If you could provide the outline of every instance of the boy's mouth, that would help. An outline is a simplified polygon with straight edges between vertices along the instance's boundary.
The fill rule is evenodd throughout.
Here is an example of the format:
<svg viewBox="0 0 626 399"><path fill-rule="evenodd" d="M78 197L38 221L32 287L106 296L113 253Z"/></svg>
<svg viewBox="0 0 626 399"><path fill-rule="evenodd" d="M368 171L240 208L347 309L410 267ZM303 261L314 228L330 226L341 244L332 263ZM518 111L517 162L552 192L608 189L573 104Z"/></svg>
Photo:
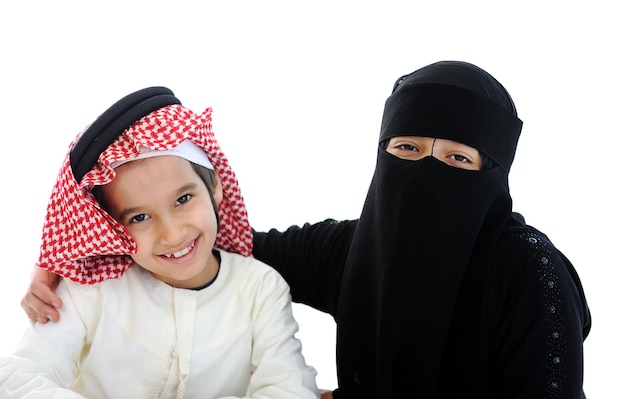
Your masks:
<svg viewBox="0 0 626 399"><path fill-rule="evenodd" d="M161 255L163 256L170 259L174 258L175 259L180 258L186 255L194 248L196 241L197 240L193 240L188 247L184 248L179 251L177 251L172 253L168 253Z"/></svg>

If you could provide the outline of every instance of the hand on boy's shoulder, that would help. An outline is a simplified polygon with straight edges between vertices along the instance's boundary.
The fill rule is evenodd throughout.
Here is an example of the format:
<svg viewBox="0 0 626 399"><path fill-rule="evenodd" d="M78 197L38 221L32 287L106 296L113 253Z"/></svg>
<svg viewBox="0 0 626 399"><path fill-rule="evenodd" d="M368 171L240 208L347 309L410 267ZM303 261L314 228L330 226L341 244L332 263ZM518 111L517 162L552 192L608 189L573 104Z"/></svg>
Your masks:
<svg viewBox="0 0 626 399"><path fill-rule="evenodd" d="M22 307L33 324L39 322L44 324L49 321L58 322L60 318L59 310L62 305L62 300L54 293L61 279L61 277L53 273L35 266L31 277L31 281L26 293L21 302Z"/></svg>
<svg viewBox="0 0 626 399"><path fill-rule="evenodd" d="M329 390L325 390L323 389L321 390L320 391L320 399L333 399L333 391Z"/></svg>

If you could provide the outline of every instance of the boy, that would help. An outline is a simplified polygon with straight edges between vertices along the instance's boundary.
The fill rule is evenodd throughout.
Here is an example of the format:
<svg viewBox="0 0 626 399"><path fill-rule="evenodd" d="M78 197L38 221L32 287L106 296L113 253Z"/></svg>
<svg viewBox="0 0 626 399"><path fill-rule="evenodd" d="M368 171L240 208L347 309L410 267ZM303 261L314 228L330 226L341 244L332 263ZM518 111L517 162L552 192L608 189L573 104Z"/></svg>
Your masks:
<svg viewBox="0 0 626 399"><path fill-rule="evenodd" d="M62 395L70 397L251 397L318 398L314 369L305 365L299 341L294 337L298 327L291 313L291 299L287 285L277 272L250 257L252 237L238 183L211 130L211 108L199 116L182 106L167 88L147 88L123 98L102 115L71 145L49 202L38 265L66 277L57 290L63 301L63 323L37 324L28 330L14 355L0 360L0 397L20 397L27 394Z"/></svg>

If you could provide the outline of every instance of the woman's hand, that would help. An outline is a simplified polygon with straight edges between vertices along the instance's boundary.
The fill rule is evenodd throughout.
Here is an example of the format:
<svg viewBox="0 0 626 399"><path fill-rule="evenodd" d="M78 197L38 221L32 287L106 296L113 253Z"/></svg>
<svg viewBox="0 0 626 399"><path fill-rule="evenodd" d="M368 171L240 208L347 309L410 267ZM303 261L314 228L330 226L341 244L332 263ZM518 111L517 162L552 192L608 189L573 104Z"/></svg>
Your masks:
<svg viewBox="0 0 626 399"><path fill-rule="evenodd" d="M50 321L57 322L60 317L58 310L62 305L62 301L54 292L60 281L61 277L51 272L35 266L31 277L31 281L26 294L22 300L21 305L29 318L33 323L38 322L44 324Z"/></svg>
<svg viewBox="0 0 626 399"><path fill-rule="evenodd" d="M333 391L327 390L322 390L324 389L320 390L320 399L333 399Z"/></svg>

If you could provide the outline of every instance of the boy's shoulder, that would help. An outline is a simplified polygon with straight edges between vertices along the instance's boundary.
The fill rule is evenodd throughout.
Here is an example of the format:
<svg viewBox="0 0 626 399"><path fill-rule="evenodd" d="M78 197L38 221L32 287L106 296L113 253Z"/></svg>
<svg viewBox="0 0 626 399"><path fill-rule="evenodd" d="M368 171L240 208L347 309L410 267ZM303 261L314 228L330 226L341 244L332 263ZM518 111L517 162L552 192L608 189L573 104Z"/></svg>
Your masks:
<svg viewBox="0 0 626 399"><path fill-rule="evenodd" d="M220 274L224 273L233 278L240 279L244 279L250 283L256 281L277 286L287 286L286 282L280 274L273 268L267 264L251 256L245 256L238 254L224 251L220 251L221 263L221 267Z"/></svg>
<svg viewBox="0 0 626 399"><path fill-rule="evenodd" d="M155 278L147 271L139 266L135 264L130 267L119 277L107 279L103 281L92 284L86 284L74 281L68 278L63 278L59 286L63 285L68 294L76 300L80 297L80 302L91 301L103 301L105 297L122 297L131 291L136 293L144 291L151 292L155 292L160 289L159 286L163 285L160 281ZM145 287L140 290L139 287Z"/></svg>
<svg viewBox="0 0 626 399"><path fill-rule="evenodd" d="M222 267L227 267L239 270L250 270L255 273L277 273L272 267L252 256L244 256L240 254L219 250L221 261L220 263Z"/></svg>

